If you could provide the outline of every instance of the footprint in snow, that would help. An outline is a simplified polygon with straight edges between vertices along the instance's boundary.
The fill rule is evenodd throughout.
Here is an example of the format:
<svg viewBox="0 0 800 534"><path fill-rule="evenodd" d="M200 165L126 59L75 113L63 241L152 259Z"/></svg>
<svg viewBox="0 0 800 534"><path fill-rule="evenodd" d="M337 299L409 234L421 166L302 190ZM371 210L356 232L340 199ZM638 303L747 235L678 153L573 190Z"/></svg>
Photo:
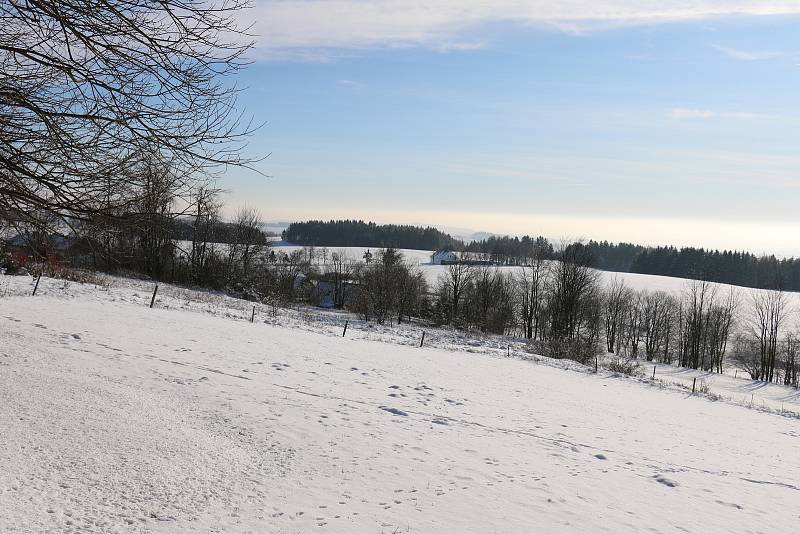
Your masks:
<svg viewBox="0 0 800 534"><path fill-rule="evenodd" d="M408 413L398 409L382 406L381 405L381 409L394 415L401 416L408 416Z"/></svg>
<svg viewBox="0 0 800 534"><path fill-rule="evenodd" d="M678 486L678 483L669 479L666 478L659 474L655 474L653 478L659 483L664 485L668 487L674 487Z"/></svg>

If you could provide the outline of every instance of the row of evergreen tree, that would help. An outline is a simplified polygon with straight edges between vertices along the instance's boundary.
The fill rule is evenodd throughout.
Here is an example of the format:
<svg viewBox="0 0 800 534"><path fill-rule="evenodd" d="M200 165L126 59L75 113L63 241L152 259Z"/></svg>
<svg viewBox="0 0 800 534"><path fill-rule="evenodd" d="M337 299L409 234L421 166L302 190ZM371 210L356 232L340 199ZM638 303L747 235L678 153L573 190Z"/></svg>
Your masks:
<svg viewBox="0 0 800 534"><path fill-rule="evenodd" d="M702 248L665 246L649 247L624 242L618 243L592 240L582 244L576 243L570 246L584 247L592 259L594 267L608 271L658 275L691 279L699 279L747 287L800 291L800 259L794 258L779 259L772 255L757 256L747 252L710 250ZM502 263L516 263L518 258L532 257L532 250L543 251L545 257L552 260L553 248L543 237L533 238L526 236L521 238L504 236L490 238L470 243L464 249L470 252L484 254L493 260Z"/></svg>
<svg viewBox="0 0 800 534"><path fill-rule="evenodd" d="M283 239L293 244L313 246L340 247L364 247L433 250L443 249L462 250L464 246L463 242L433 227L421 227L409 225L399 225L389 224L379 225L373 222L365 222L361 220L332 220L328 221L310 220L311 221L292 223L283 233Z"/></svg>
<svg viewBox="0 0 800 534"><path fill-rule="evenodd" d="M630 272L689 278L702 278L707 280L748 287L800 291L800 259L792 258L779 259L772 255L757 256L750 253L735 251L722 251L688 247L678 249L674 247L658 247L643 249L634 259L630 268Z"/></svg>

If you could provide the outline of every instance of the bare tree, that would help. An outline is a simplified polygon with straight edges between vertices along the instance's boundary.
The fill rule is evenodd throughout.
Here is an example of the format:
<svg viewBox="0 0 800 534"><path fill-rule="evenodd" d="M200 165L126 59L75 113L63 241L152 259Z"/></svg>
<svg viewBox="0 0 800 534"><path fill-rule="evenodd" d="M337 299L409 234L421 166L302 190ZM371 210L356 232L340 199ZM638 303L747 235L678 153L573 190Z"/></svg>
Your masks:
<svg viewBox="0 0 800 534"><path fill-rule="evenodd" d="M619 348L619 342L621 337L620 332L624 327L624 320L631 297L631 290L625 283L624 279L618 276L613 276L605 291L604 298L604 310L606 343L608 352L613 353Z"/></svg>
<svg viewBox="0 0 800 534"><path fill-rule="evenodd" d="M439 284L441 291L448 300L449 310L449 320L450 324L455 324L460 312L460 306L467 287L472 281L474 274L474 270L472 265L459 261L447 265L446 272L439 278Z"/></svg>
<svg viewBox="0 0 800 534"><path fill-rule="evenodd" d="M658 291L645 294L642 300L642 321L644 333L644 347L646 359L652 361L660 357L666 363L669 358L664 356L669 354L669 348L670 336L676 313L677 305L673 297L662 291Z"/></svg>
<svg viewBox="0 0 800 534"><path fill-rule="evenodd" d="M253 164L239 155L246 136L252 129L235 114L237 90L229 78L246 64L243 56L251 44L235 24L234 15L247 4L242 0L8 0L0 3L0 213L7 217L41 223L36 214L53 213L64 223L129 213L142 199L143 181L141 174L122 172L144 152L153 153L169 164L176 197L187 199L201 178L226 166Z"/></svg>
<svg viewBox="0 0 800 534"><path fill-rule="evenodd" d="M133 172L140 174L141 190L135 196L140 200L132 208L132 213L128 214L125 221L127 228L137 239L137 247L144 272L157 278L161 278L166 263L174 261L174 246L170 232L171 228L173 207L175 200L176 178L171 172L167 164L148 154L141 163Z"/></svg>
<svg viewBox="0 0 800 534"><path fill-rule="evenodd" d="M423 274L417 267L406 266L406 268L399 271L399 282L397 304L397 312L398 324L402 323L404 317L408 318L421 316L427 305L426 296L428 289L427 283Z"/></svg>
<svg viewBox="0 0 800 534"><path fill-rule="evenodd" d="M214 233L220 219L221 202L219 198L220 191L210 186L200 186L193 192L192 205L193 226L191 249L189 259L192 276L196 282L208 278L209 272L209 260L214 252L213 248L215 239Z"/></svg>
<svg viewBox="0 0 800 534"><path fill-rule="evenodd" d="M516 281L520 313L525 337L532 340L539 339L541 327L541 317L544 309L546 285L548 281L548 263L543 249L536 247L530 257L524 259Z"/></svg>
<svg viewBox="0 0 800 534"><path fill-rule="evenodd" d="M298 295L298 286L303 277L311 272L311 265L308 261L308 255L305 250L294 250L289 254L282 254L282 258L274 263L266 265L262 283L265 287L261 291L263 298L274 303L285 303L294 300Z"/></svg>
<svg viewBox="0 0 800 534"><path fill-rule="evenodd" d="M474 302L472 307L474 324L483 331L487 331L489 318L501 290L502 280L498 269L494 265L486 264L475 266L473 277L474 287Z"/></svg>
<svg viewBox="0 0 800 534"><path fill-rule="evenodd" d="M719 373L723 373L723 360L727 350L727 346L731 331L733 327L738 306L738 294L732 286L727 294L718 299L718 303L711 308L708 313L709 317L706 322L708 352L710 356L709 366L703 369L714 370Z"/></svg>
<svg viewBox="0 0 800 534"><path fill-rule="evenodd" d="M716 294L716 286L704 280L692 280L687 282L681 306L680 325L680 343L679 362L681 366L696 369L706 367L707 351L707 323L709 316L709 310L713 308L714 301Z"/></svg>
<svg viewBox="0 0 800 534"><path fill-rule="evenodd" d="M759 380L761 377L761 367L759 342L751 333L743 332L738 332L733 335L732 342L731 356L750 376L754 380Z"/></svg>
<svg viewBox="0 0 800 534"><path fill-rule="evenodd" d="M754 290L751 294L752 308L753 312L752 323L755 335L759 342L760 356L760 363L759 378L769 382L773 381L777 354L780 331L788 312L788 300L785 293L779 290Z"/></svg>
<svg viewBox="0 0 800 534"><path fill-rule="evenodd" d="M344 306L345 300L345 291L346 283L350 281L353 275L354 267L353 262L348 259L346 251L341 250L330 253L330 268L327 273L332 277L334 289L334 307L341 310Z"/></svg>
<svg viewBox="0 0 800 534"><path fill-rule="evenodd" d="M800 340L795 333L790 333L786 335L784 346L785 344L784 361L784 384L793 386L796 388L800 387L800 381L798 381L798 353L800 350Z"/></svg>
<svg viewBox="0 0 800 534"><path fill-rule="evenodd" d="M627 356L633 358L638 358L640 344L644 331L644 322L643 307L645 294L641 292L632 292L623 313L622 343Z"/></svg>
<svg viewBox="0 0 800 534"><path fill-rule="evenodd" d="M562 244L552 268L546 306L547 328L546 336L540 343L534 343L534 349L547 356L558 358L569 358L586 363L598 353L602 311L601 294L598 283L599 275L592 267L593 259L589 250L580 243L568 244Z"/></svg>
<svg viewBox="0 0 800 534"><path fill-rule="evenodd" d="M585 311L584 304L587 298L597 291L598 273L592 267L593 260L588 250L579 243L562 246L557 254L557 258L552 271L552 285L550 295L550 335L556 339L573 339L579 330L579 325Z"/></svg>
<svg viewBox="0 0 800 534"><path fill-rule="evenodd" d="M370 264L364 266L360 274L361 291L359 297L358 310L368 321L372 316L378 324L383 324L392 312L398 311L400 304L400 294L403 288L403 280L410 276L408 268L404 261L401 253L395 249L390 248L378 251Z"/></svg>
<svg viewBox="0 0 800 534"><path fill-rule="evenodd" d="M228 279L231 281L238 277L245 279L250 275L250 268L254 258L263 251L267 244L266 239L260 228L261 222L261 215L256 209L248 207L240 207L235 214L227 254Z"/></svg>

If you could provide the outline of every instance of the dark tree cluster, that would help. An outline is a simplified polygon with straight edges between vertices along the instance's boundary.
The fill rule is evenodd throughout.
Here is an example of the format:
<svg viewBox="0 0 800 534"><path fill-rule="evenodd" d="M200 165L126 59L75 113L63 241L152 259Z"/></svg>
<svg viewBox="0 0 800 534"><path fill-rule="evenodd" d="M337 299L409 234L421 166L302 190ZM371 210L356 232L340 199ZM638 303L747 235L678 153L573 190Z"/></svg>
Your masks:
<svg viewBox="0 0 800 534"><path fill-rule="evenodd" d="M15 220L10 223L11 237L8 247L17 251L17 264L32 264L37 268L43 267L53 274L66 268L77 268L116 273L143 275L153 279L196 286L230 290L240 294L247 293L254 285L259 265L267 260L270 243L261 230L261 215L252 208L240 207L228 221L222 219L223 204L218 189L200 187L189 196L190 206L178 212L174 205L178 201L167 171L158 167L146 171L145 193L125 211L110 217L93 214L85 220L72 220L69 232L51 233L36 222ZM176 217L176 213L190 213L191 216Z"/></svg>
<svg viewBox="0 0 800 534"><path fill-rule="evenodd" d="M747 287L769 289L778 287L785 290L800 291L800 259L791 258L779 259L773 255L759 256L744 252L709 250L688 247L678 249L674 247L659 247L642 250L631 265L630 272L688 278L701 278L711 281Z"/></svg>
<svg viewBox="0 0 800 534"><path fill-rule="evenodd" d="M491 236L485 239L473 241L467 244L463 250L474 256L499 264L510 265L517 265L534 254L543 255L545 259L554 259L555 253L553 246L546 238L539 236L534 238L527 235L522 237L496 236Z"/></svg>
<svg viewBox="0 0 800 534"><path fill-rule="evenodd" d="M373 222L366 222L358 220L338 220L324 221L312 220L312 221L292 223L283 233L283 239L294 244L333 247L382 247L427 250L437 250L442 249L461 250L464 246L462 242L432 227L419 227L408 225L379 225Z"/></svg>
<svg viewBox="0 0 800 534"><path fill-rule="evenodd" d="M376 257L369 262L358 265L353 274L353 278L358 284L358 294L352 308L368 321L372 320L382 325L392 318L396 318L398 325L405 318L419 317L425 314L425 301L428 289L427 284L421 272L405 262L401 253L395 249L389 248L377 252Z"/></svg>
<svg viewBox="0 0 800 534"><path fill-rule="evenodd" d="M538 353L557 358L568 358L586 362L598 354L601 329L600 289L598 273L591 267L592 259L584 247L566 243L554 251L548 242L541 240L533 242L526 257L510 259L506 264L517 266L511 269L492 264L465 262L449 264L439 279L432 296L431 319L435 324L447 324L456 328L495 334L518 335L527 338Z"/></svg>
<svg viewBox="0 0 800 534"><path fill-rule="evenodd" d="M528 258L534 250L545 251L547 259L555 259L556 254L551 242L542 236L534 237L526 235L522 237L492 236L485 239L469 242L463 250L498 263L508 265L519 264L521 258ZM574 245L586 248L592 258L592 263L596 268L609 271L629 272L636 256L646 248L628 243L611 243L607 241L600 242L591 240L585 243L577 241Z"/></svg>
<svg viewBox="0 0 800 534"><path fill-rule="evenodd" d="M585 247L592 256L592 265L601 270L617 272L627 272L704 280L746 287L765 289L779 288L792 291L800 291L800 259L792 258L779 259L772 255L757 256L748 252L711 250L689 247L648 247L627 243L616 243L589 240L575 245ZM505 265L516 264L523 258L528 257L533 246L537 243L546 243L549 248L548 259L553 259L555 254L549 242L543 237L533 238L526 236L521 238L504 236L489 238L468 243L464 249L483 258Z"/></svg>

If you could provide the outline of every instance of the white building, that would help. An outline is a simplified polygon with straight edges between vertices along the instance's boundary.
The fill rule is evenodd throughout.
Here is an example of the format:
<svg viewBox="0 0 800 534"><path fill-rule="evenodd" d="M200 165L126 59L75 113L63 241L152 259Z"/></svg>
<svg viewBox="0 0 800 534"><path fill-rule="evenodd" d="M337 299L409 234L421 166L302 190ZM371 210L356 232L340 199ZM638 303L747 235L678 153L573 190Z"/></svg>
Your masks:
<svg viewBox="0 0 800 534"><path fill-rule="evenodd" d="M431 264L436 265L441 265L447 263L451 263L459 260L455 252L444 249L434 252L431 256Z"/></svg>

